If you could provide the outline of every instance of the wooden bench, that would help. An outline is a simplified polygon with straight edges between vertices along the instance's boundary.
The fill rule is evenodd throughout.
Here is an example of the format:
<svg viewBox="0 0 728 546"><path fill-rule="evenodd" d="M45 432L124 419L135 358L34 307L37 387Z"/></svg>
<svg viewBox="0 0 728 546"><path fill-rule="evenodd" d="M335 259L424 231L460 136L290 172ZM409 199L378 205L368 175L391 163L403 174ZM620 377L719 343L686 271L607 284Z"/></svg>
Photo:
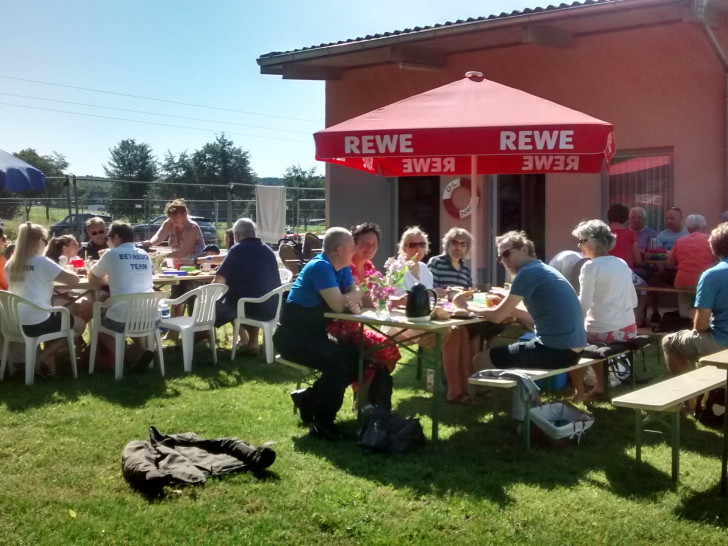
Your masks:
<svg viewBox="0 0 728 546"><path fill-rule="evenodd" d="M692 371L617 397L612 400L613 405L620 407L635 409L635 427L636 461L641 462L641 453L642 433L645 424L651 421L663 422L671 430L672 442L672 479L677 482L679 473L679 431L681 408L682 403L715 388L725 385L726 381L726 372L713 366L705 366ZM650 415L648 412L671 413L671 423Z"/></svg>
<svg viewBox="0 0 728 546"><path fill-rule="evenodd" d="M605 363L607 359L603 359L581 358L577 363L569 367L549 370L531 369L509 369L504 371L520 373L535 381L541 380L599 363ZM514 379L495 377L479 377L479 372L477 372L469 378L469 384L478 387L514 388L518 385L518 381ZM530 408L532 404L532 395L529 395L525 402L526 408L522 432L525 448L530 450Z"/></svg>

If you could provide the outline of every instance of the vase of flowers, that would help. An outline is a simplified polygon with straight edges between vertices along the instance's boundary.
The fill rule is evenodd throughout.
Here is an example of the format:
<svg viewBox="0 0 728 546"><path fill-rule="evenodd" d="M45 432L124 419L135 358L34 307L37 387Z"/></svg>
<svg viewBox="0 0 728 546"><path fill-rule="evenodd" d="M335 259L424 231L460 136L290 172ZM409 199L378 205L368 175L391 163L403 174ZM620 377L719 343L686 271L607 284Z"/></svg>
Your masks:
<svg viewBox="0 0 728 546"><path fill-rule="evenodd" d="M388 278L379 271L372 271L364 280L362 286L365 292L369 294L374 304L376 315L381 318L386 318L389 314L389 304L388 299L394 292L394 288L388 284Z"/></svg>

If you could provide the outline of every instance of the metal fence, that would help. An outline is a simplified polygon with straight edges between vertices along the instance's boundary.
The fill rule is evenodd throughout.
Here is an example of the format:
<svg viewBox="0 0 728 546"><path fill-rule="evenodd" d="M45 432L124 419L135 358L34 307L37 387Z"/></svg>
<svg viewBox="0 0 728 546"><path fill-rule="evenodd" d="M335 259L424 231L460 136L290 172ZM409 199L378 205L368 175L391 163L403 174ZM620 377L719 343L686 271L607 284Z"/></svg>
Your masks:
<svg viewBox="0 0 728 546"><path fill-rule="evenodd" d="M111 198L84 197L70 200L70 210L72 214L91 212L107 215L113 209L113 219L124 220L132 224L146 223L164 214L165 205L175 197L164 199L114 199L111 207ZM322 190L286 188L286 228L295 232L325 231L325 199ZM67 219L69 212L69 198L13 198L0 198L0 217L4 220L13 219L19 221L29 220L50 227L53 223ZM257 221L256 201L254 199L242 200L233 199L211 200L185 200L191 215L203 217L209 220L220 230L230 226L239 218L247 217ZM83 234L83 221L79 219L78 224L71 227L71 232L78 236ZM309 198L312 193L320 193L322 198Z"/></svg>

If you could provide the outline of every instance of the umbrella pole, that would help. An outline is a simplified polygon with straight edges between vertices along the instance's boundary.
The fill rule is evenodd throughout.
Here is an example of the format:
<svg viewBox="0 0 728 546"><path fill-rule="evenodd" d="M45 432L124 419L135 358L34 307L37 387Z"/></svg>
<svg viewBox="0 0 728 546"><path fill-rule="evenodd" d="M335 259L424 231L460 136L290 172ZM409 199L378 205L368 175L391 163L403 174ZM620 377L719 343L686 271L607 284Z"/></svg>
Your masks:
<svg viewBox="0 0 728 546"><path fill-rule="evenodd" d="M478 212L480 207L478 200L478 185L479 185L477 165L477 156L472 154L471 161L471 234L475 242L472 246L471 251L471 261L472 279L473 287L477 287L479 281L478 268L479 270L478 255L478 247L482 242L477 231L478 225Z"/></svg>

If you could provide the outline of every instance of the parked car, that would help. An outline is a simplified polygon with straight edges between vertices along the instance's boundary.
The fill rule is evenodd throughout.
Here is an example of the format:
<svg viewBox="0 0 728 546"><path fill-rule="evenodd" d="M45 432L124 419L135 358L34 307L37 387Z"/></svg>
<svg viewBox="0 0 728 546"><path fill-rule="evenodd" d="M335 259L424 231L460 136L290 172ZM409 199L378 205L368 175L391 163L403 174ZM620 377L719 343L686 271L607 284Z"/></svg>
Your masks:
<svg viewBox="0 0 728 546"><path fill-rule="evenodd" d="M73 213L62 220L51 225L49 230L52 237L58 236L71 233L81 233L81 240L86 240L85 228L85 224L88 219L96 217L102 218L107 228L107 230L113 219L110 215L100 214L93 212L85 212L77 214Z"/></svg>
<svg viewBox="0 0 728 546"><path fill-rule="evenodd" d="M164 214L155 218L149 222L144 224L133 225L134 241L137 242L148 240L157 232L161 225L167 218ZM199 225L202 233L205 244L217 243L217 230L210 220L202 217L190 215L187 217Z"/></svg>

